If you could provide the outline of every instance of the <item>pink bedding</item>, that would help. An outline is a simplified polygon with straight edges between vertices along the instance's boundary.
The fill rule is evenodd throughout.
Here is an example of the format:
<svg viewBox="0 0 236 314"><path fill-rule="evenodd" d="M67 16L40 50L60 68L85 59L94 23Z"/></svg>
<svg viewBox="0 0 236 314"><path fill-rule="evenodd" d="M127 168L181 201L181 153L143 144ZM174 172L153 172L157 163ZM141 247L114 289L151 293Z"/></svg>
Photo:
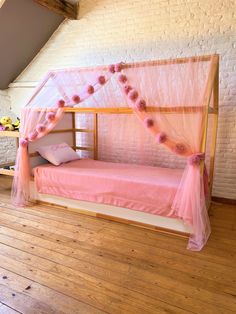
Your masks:
<svg viewBox="0 0 236 314"><path fill-rule="evenodd" d="M39 193L54 195L74 199L87 201L107 204L160 215L171 217L177 217L171 208L172 203L183 172L181 169L174 169L153 167L129 164L125 164L97 161L89 159L83 159L56 166L49 164L37 166L34 170L36 188Z"/></svg>

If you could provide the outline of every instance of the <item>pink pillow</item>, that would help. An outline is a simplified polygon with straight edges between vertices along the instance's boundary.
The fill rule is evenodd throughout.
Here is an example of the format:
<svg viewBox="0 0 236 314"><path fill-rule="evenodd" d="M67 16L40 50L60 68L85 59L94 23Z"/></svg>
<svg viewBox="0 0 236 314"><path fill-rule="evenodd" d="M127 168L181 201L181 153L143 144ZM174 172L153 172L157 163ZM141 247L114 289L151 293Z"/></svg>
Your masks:
<svg viewBox="0 0 236 314"><path fill-rule="evenodd" d="M57 144L46 146L41 147L37 150L42 157L47 160L54 165L58 166L62 163L63 163L79 159L79 157L77 153L66 143L60 143L62 144Z"/></svg>

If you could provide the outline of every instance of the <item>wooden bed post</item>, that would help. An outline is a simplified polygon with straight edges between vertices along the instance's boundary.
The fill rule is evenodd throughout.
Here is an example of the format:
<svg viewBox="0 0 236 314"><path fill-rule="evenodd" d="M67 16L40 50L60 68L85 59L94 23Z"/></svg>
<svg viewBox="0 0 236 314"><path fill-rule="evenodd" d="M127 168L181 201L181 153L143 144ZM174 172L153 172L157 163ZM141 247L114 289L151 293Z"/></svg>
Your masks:
<svg viewBox="0 0 236 314"><path fill-rule="evenodd" d="M218 105L219 71L219 55L213 55L211 63L211 67L206 88L204 95L204 105L207 109L207 112L205 116L204 127L204 131L202 139L201 148L201 152L204 153L206 152L207 136L208 128L208 124L210 108L210 104L211 96L213 95L214 124L213 129L213 137L211 145L210 162L209 185L209 189L210 195L208 206L210 205L211 195L213 182L214 162L216 142L217 127L218 111ZM205 161L202 161L201 166L201 172L203 175Z"/></svg>
<svg viewBox="0 0 236 314"><path fill-rule="evenodd" d="M213 89L213 120L213 128L212 133L213 131L210 153L210 160L209 179L209 186L210 198L212 194L213 182L214 169L215 159L216 145L217 133L218 121L219 95L219 62L217 65L217 69L214 82Z"/></svg>
<svg viewBox="0 0 236 314"><path fill-rule="evenodd" d="M76 142L76 124L75 117L76 113L74 112L72 112L72 137L73 149L76 150L76 145L77 147Z"/></svg>
<svg viewBox="0 0 236 314"><path fill-rule="evenodd" d="M94 159L97 160L98 158L98 114L96 113L94 113Z"/></svg>

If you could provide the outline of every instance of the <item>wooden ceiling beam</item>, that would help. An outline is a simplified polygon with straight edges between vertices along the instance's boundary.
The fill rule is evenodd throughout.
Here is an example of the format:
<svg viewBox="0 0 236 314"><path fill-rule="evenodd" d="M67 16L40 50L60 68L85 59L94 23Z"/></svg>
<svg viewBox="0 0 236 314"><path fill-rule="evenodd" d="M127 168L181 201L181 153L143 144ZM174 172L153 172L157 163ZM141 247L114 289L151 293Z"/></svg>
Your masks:
<svg viewBox="0 0 236 314"><path fill-rule="evenodd" d="M75 4L69 3L68 1L64 0L33 0L35 1L41 5L51 10L60 15L64 16L65 18L72 19L78 19L79 7L79 2Z"/></svg>

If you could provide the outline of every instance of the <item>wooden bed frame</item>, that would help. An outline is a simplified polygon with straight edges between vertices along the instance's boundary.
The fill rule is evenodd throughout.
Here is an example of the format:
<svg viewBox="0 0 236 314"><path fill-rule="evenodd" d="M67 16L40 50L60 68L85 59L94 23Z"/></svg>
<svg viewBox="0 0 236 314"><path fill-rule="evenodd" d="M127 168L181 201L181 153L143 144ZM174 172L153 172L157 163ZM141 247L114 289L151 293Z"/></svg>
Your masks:
<svg viewBox="0 0 236 314"><path fill-rule="evenodd" d="M204 132L201 144L201 152L205 154L206 150L209 116L213 114L213 127L212 140L210 150L209 190L210 196L207 206L209 207L211 199L213 183L214 165L216 147L216 143L218 119L219 95L219 55L210 55L208 56L182 58L167 60L145 62L145 64L141 62L136 64L125 64L126 69L131 66L158 65L172 64L212 60L209 77L204 94L204 105L208 111L204 125ZM72 133L72 147L76 150L80 150L93 151L94 159L98 159L98 127L100 114L133 114L132 109L127 107L111 108L65 108L65 113L72 116L72 128L59 129L51 131L50 134ZM44 196L37 195L32 182L32 192L37 202L44 202L65 207L70 207L79 212L95 216L139 226L168 233L174 233L181 236L187 237L191 231L189 228L181 226L177 223L176 227L170 227L168 220L173 221L173 218L167 218L161 217L161 223L155 222L154 224L152 221L154 215L147 214L147 219L144 217L140 219L134 219L130 216L129 211L122 217L122 215L109 215L105 214L108 205L103 205L105 212L96 210L101 204L94 203L94 209L90 207L91 203L86 205L86 202L74 201L63 198ZM148 107L146 111L152 111L165 113L169 114L174 113L193 113L203 108L201 107L188 107L180 106L178 107ZM93 114L93 129L80 129L76 128L76 114ZM93 133L93 148L76 146L76 134L82 132ZM38 153L30 153L30 157L38 157ZM203 174L204 165L204 161L201 162L201 171ZM110 206L111 211L116 212L115 206ZM135 212L137 216L142 216L144 213ZM6 174L6 170L0 170L0 174L2 173ZM13 173L8 172L11 176Z"/></svg>

